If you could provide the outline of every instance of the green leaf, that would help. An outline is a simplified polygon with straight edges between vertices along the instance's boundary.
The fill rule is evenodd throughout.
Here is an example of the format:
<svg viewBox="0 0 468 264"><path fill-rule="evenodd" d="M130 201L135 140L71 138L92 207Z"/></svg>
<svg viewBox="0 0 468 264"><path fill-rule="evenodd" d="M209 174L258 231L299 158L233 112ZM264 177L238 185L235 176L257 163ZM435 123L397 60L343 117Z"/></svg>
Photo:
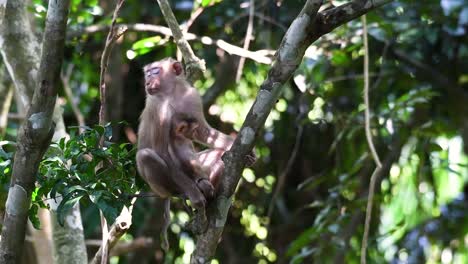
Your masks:
<svg viewBox="0 0 468 264"><path fill-rule="evenodd" d="M118 214L123 206L114 202L110 201L107 201L104 196L105 193L102 191L98 191L91 195L90 196L90 198L97 207L103 212L104 216L108 222L114 222L118 215ZM92 195L93 197L92 199L91 197Z"/></svg>
<svg viewBox="0 0 468 264"><path fill-rule="evenodd" d="M71 193L64 197L64 198L59 205L57 209L57 215L58 221L61 226L65 225L64 224L65 217L70 210L76 205L83 196L83 193Z"/></svg>
<svg viewBox="0 0 468 264"><path fill-rule="evenodd" d="M304 250L303 250L298 254L293 257L290 263L296 264L299 263L303 263L303 260L308 257L312 255L316 252L317 252L317 248L308 248Z"/></svg>
<svg viewBox="0 0 468 264"><path fill-rule="evenodd" d="M102 136L103 135L105 131L105 127L104 127L100 125L96 125L95 124L94 129L99 135L100 136Z"/></svg>
<svg viewBox="0 0 468 264"><path fill-rule="evenodd" d="M334 50L332 56L331 61L334 66L344 66L349 64L350 63L350 59L349 57L344 51L340 50Z"/></svg>
<svg viewBox="0 0 468 264"><path fill-rule="evenodd" d="M214 0L202 0L202 6L205 7L209 6L213 1Z"/></svg>
<svg viewBox="0 0 468 264"><path fill-rule="evenodd" d="M35 229L40 229L40 221L38 217L38 212L39 206L36 204L32 204L28 211L28 217L32 224Z"/></svg>
<svg viewBox="0 0 468 264"><path fill-rule="evenodd" d="M162 39L160 36L155 36L153 37L145 38L140 40L136 42L132 45L132 50L134 50L138 52L136 53L140 53L136 50L152 48L156 46Z"/></svg>
<svg viewBox="0 0 468 264"><path fill-rule="evenodd" d="M443 151L443 148L438 144L434 142L431 142L429 146L429 151L432 152L438 152Z"/></svg>
<svg viewBox="0 0 468 264"><path fill-rule="evenodd" d="M303 248L308 245L309 245L311 241L318 237L319 233L316 227L315 228L314 226L307 229L294 240L289 247L287 251L287 256L293 256Z"/></svg>
<svg viewBox="0 0 468 264"><path fill-rule="evenodd" d="M80 185L76 185L71 187L65 190L64 195L68 195L74 193L82 192L87 193L87 190L81 186Z"/></svg>

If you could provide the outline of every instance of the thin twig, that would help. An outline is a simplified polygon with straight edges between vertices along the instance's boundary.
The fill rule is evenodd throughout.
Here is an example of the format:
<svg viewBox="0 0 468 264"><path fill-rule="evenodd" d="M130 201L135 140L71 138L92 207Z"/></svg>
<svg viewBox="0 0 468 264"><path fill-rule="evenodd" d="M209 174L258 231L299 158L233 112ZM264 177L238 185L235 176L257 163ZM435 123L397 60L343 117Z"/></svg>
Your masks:
<svg viewBox="0 0 468 264"><path fill-rule="evenodd" d="M14 93L14 89L13 85L8 85L10 86L6 87L7 91L6 96L5 94L3 105L0 111L0 138L1 138L5 135L8 122L8 116L10 108Z"/></svg>
<svg viewBox="0 0 468 264"><path fill-rule="evenodd" d="M278 182L277 183L272 197L270 201L268 212L267 216L270 220L275 206L275 202L284 185L287 176L292 167L292 166L296 160L297 155L299 150L300 144L302 138L303 130L303 125L299 125L296 137L296 140L291 154L286 166L283 171L278 178Z"/></svg>
<svg viewBox="0 0 468 264"><path fill-rule="evenodd" d="M255 12L254 15L256 17L259 19L278 27L279 28L283 31L287 31L288 28L282 24L277 21L273 18L269 16L267 16L261 13ZM241 14L230 21L226 23L225 22L225 27L229 27L232 28L233 26L233 24L237 23L239 20L249 15L248 11L247 13L245 13Z"/></svg>
<svg viewBox="0 0 468 264"><path fill-rule="evenodd" d="M254 0L250 0L249 13L249 17L248 24L246 32L246 36L245 36L243 48L247 50L249 49L250 43L253 36L252 37L253 29L254 15L255 7ZM243 69L245 62L245 57L240 57L237 71L236 76L236 84L240 79L242 75Z"/></svg>
<svg viewBox="0 0 468 264"><path fill-rule="evenodd" d="M204 10L205 9L201 6L194 11L193 10L190 17L187 21L182 27L182 34L185 36L195 21L201 14ZM182 55L179 48L179 50L177 52L177 60L181 60L181 57Z"/></svg>
<svg viewBox="0 0 468 264"><path fill-rule="evenodd" d="M365 132L368 144L373 158L378 168L382 166L379 157L372 140L372 136L370 128L370 115L369 92L369 56L368 45L367 32L366 17L364 14L362 17L363 29L363 33L364 51L365 49L364 56L364 92L365 114Z"/></svg>
<svg viewBox="0 0 468 264"><path fill-rule="evenodd" d="M367 28L366 15L363 15L361 19L363 26L363 33L364 55L364 92L365 114L365 132L367 141L373 158L376 164L376 167L371 177L369 187L369 192L366 211L366 216L361 248L361 264L366 264L366 255L368 242L368 238L371 218L376 178L380 171L382 167L382 165L377 152L373 143L370 128L370 114L369 107L370 109L369 98L369 55L367 33Z"/></svg>
<svg viewBox="0 0 468 264"><path fill-rule="evenodd" d="M134 197L131 202L129 207L124 207L112 226L111 226L108 237L108 243L107 250L112 249L122 236L128 231L132 224L132 213L133 207L137 197ZM93 264L102 263L104 257L103 252L105 251L103 245L101 246L90 263Z"/></svg>
<svg viewBox="0 0 468 264"><path fill-rule="evenodd" d="M8 113L8 119L21 122L23 119L24 121L25 115L17 113Z"/></svg>
<svg viewBox="0 0 468 264"><path fill-rule="evenodd" d="M71 76L74 66L74 64L69 64L69 66L68 66L65 74L61 74L61 78L66 96L69 102L71 107L79 126L79 130L81 134L82 133L84 129L85 125L85 121L84 116L79 108L77 103L75 102L74 97L72 90L70 86L70 80Z"/></svg>
<svg viewBox="0 0 468 264"><path fill-rule="evenodd" d="M107 70L109 59L114 42L121 36L124 34L127 29L124 27L120 27L116 28L116 21L119 14L121 8L125 0L118 0L116 7L113 14L112 20L109 31L101 58L100 71L100 81L99 85L100 89L100 97L101 105L99 113L99 124L104 126L105 122L105 117L106 95L106 90L105 77Z"/></svg>
<svg viewBox="0 0 468 264"><path fill-rule="evenodd" d="M100 91L100 101L101 103L99 113L99 124L104 125L106 121L105 119L106 99L106 90L105 77L107 70L110 55L112 50L113 44L117 39L125 33L126 29L122 27L119 31L115 27L118 16L121 8L125 0L118 0L113 15L109 32L107 36L106 41L102 55L101 59L100 70L100 81L99 85ZM102 232L102 247L100 263L105 264L108 262L109 244L109 238L110 234L108 228L107 222L102 211L100 211L101 224ZM102 137L100 141L100 145L103 145L104 138Z"/></svg>
<svg viewBox="0 0 468 264"><path fill-rule="evenodd" d="M199 7L193 12L192 12L190 17L186 23L184 27L183 33L187 33L190 28L198 17L203 13L204 9L203 7Z"/></svg>

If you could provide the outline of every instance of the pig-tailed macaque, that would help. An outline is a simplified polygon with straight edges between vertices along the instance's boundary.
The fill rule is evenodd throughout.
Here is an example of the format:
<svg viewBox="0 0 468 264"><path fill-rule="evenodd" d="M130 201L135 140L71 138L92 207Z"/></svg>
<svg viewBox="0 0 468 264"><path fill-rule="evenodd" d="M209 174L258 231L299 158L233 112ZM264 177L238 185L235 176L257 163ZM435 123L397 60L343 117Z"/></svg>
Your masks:
<svg viewBox="0 0 468 264"><path fill-rule="evenodd" d="M138 135L138 150L136 160L139 173L157 195L165 200L165 222L162 233L163 237L163 246L168 246L166 233L169 222L169 198L173 196L179 196L185 199L189 199L193 207L204 217L204 221L196 232L204 232L207 225L205 211L206 201L214 196L224 168L224 164L220 157L232 146L233 138L218 131L209 126L204 117L200 95L185 79L181 63L171 58L167 58L144 66L146 98L146 105L141 115ZM192 141L206 145L210 148L200 153L195 152ZM255 160L255 156L248 156L251 165Z"/></svg>

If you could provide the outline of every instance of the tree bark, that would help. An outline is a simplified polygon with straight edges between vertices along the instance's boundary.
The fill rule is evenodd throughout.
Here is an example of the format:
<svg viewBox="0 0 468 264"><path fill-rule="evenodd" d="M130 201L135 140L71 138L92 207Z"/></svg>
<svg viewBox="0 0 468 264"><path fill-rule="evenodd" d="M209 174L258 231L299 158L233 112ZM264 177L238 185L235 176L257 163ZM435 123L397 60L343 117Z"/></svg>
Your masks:
<svg viewBox="0 0 468 264"><path fill-rule="evenodd" d="M45 30L43 38L42 53L36 82L31 78L27 78L30 82L28 86L23 86L23 92L36 86L31 105L25 119L18 132L17 147L13 167L13 171L6 206L6 211L2 231L2 238L0 246L0 263L18 263L24 243L27 219L31 198L31 193L34 189L35 179L39 163L51 140L54 126L52 120L57 94L57 87L63 56L69 0L49 1ZM16 41L8 37L18 32L12 32L9 23L20 23L10 16L15 17L24 22L28 20L25 12L12 13L6 12L6 17L2 24L0 41L2 48L2 54L10 73L26 68L32 71L24 71L19 74L31 74L35 67L30 60L25 60L20 64L10 64L14 58L5 56L5 50L13 48L9 45L5 45L5 42ZM13 9L25 6L21 1L8 1L6 6L7 12L9 7ZM30 44L21 48L35 48L34 44ZM32 34L24 33L24 36L33 38ZM14 43L15 49L20 49L18 43ZM15 84L17 80L13 77Z"/></svg>

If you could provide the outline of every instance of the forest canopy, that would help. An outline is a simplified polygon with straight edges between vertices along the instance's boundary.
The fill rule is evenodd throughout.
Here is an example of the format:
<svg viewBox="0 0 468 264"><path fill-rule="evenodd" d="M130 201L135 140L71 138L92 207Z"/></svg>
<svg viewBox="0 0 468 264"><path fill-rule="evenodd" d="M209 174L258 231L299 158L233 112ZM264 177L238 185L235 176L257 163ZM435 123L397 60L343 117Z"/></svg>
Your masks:
<svg viewBox="0 0 468 264"><path fill-rule="evenodd" d="M0 244L0 263L367 263L468 263L468 0L354 0L338 1L226 0L89 1L0 0L0 222L2 229ZM168 74L164 67L152 63L170 57L182 64L170 64L184 88L189 87L201 95L200 99L170 98L176 124L192 133L175 138L167 136L158 142L169 150L163 167L175 175L198 173L192 162L187 170L173 153L174 142L181 138L208 176L222 164L219 182L209 181L215 191L200 208L188 192L172 193L170 212L167 204L149 184L137 162L141 145L143 112L157 86L151 77ZM200 119L193 118L192 102L213 130L203 139ZM212 149L222 150L215 164L202 163L200 156ZM156 103L151 121L163 120L164 105ZM165 249L163 231L167 223L169 249ZM224 139L220 147L213 143L213 133ZM152 168L151 173L162 176L166 171ZM164 89L172 79L162 78Z"/></svg>

